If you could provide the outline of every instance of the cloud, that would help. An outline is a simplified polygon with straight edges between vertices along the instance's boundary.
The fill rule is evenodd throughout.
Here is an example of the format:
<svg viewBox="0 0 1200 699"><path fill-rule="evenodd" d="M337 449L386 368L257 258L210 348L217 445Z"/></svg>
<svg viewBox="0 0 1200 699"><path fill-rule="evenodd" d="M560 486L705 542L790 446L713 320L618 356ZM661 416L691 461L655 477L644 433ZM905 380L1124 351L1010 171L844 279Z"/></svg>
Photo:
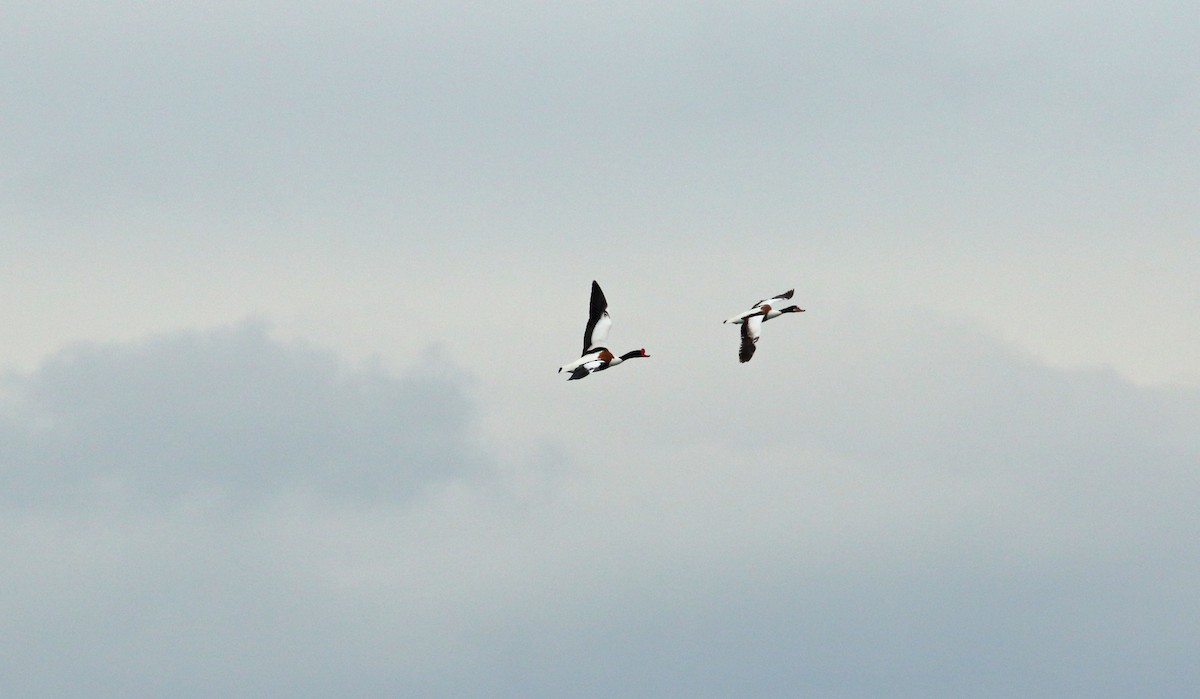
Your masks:
<svg viewBox="0 0 1200 699"><path fill-rule="evenodd" d="M271 340L263 323L250 322L217 330L163 336L133 345L81 345L56 354L30 375L7 377L7 408L0 418L0 474L8 501L69 501L112 491L150 499L174 499L199 492L244 499L304 490L345 498L408 497L426 484L446 481L481 469L486 461L475 445L473 408L458 382L425 373L396 378L377 368L351 369L327 352Z"/></svg>
<svg viewBox="0 0 1200 699"><path fill-rule="evenodd" d="M30 3L0 30L0 63L10 68L0 204L6 223L7 362L31 362L78 338L90 338L0 385L0 638L0 694L18 696L461 695L1176 696L1195 688L1197 555L1198 392L1139 388L1109 370L1061 371L1110 363L1146 383L1192 375L1197 298L1192 290L1196 176L1195 9L1173 1L1103 9L1088 4L849 8L842 4L715 6L464 5L351 3L179 5ZM648 362L568 386L552 373L578 341L579 284L597 277L611 294L617 345L650 350ZM411 357L432 333L472 363L479 385L421 367L399 375L301 345L280 342L255 324L127 341L169 328L207 326L259 313L344 356ZM738 367L729 328L695 322L699 312L783 289L787 278L808 286L803 322L772 322L754 363ZM972 327L912 313L914 306L968 315L1047 360L1045 364ZM888 315L839 309L851 297Z"/></svg>
<svg viewBox="0 0 1200 699"><path fill-rule="evenodd" d="M27 23L14 23L4 60L13 67L12 143L1 145L14 175L10 208L39 217L74 212L91 223L98 212L168 208L173 218L202 215L220 201L226 220L372 208L386 218L392 201L447 230L462 226L529 236L536 221L557 232L593 220L619 232L632 221L653 229L665 219L691 234L714 216L728 220L745 201L788 216L781 229L820 217L835 226L851 215L877 228L881 211L922 217L957 209L966 222L1014 216L1014 199L1061 216L1082 216L1080 203L1121 208L1137 224L1164 208L1190 212L1193 95L1183 86L1196 67L1182 11L1171 3L1113 10L1069 3L1052 13L1004 4L989 11L918 5L855 12L822 2L801 11L780 7L549 8L542 6L491 9L318 3L301 15L225 3L214 8L111 9L105 4L66 19L55 10L29 10Z"/></svg>
<svg viewBox="0 0 1200 699"><path fill-rule="evenodd" d="M572 438L578 449L599 455L560 513L543 512L560 561L561 587L588 601L571 604L560 590L545 595L566 608L544 613L554 647L552 659L517 658L550 696L572 685L571 673L586 666L589 680L619 693L658 695L682 688L697 695L816 695L1059 696L1083 686L1102 693L1112 686L1127 694L1141 685L1173 697L1186 694L1186 648L1197 638L1171 611L1197 608L1183 590L1199 580L1200 565L1190 542L1200 525L1195 506L1200 445L1191 426L1200 423L1200 395L1195 391L1136 388L1107 370L1067 371L1047 367L968 326L937 316L825 311L790 324L771 324L755 363L737 367L730 348L710 363L706 346L698 343L686 369L658 367L609 391L588 394L607 409L578 419L592 429Z"/></svg>
<svg viewBox="0 0 1200 699"><path fill-rule="evenodd" d="M664 364L551 393L530 393L555 405L553 469L501 463L482 470L476 450L454 452L454 440L471 437L471 397L455 380L404 378L349 368L328 354L272 341L258 325L66 351L30 375L11 380L5 431L20 436L48 480L84 492L101 472L140 486L139 499L81 501L68 510L41 500L0 510L4 635L26 639L8 669L46 667L56 648L76 658L69 671L0 672L12 694L75 695L91 686L110 696L396 693L532 696L782 695L1057 696L1075 691L1183 696L1196 678L1190 669L1200 565L1194 554L1198 394L1136 388L1103 371L1069 372L1047 368L960 324L937 318L849 314L772 327L761 356L743 367L728 359L704 381ZM380 481L370 451L343 437L354 422L373 440L389 440L397 482ZM174 439L135 449L109 432L145 433L145 422ZM244 494L242 505L184 495L213 485ZM381 486L373 498L339 484L340 478ZM435 451L447 462L435 469L405 469ZM104 457L105 472L81 457L82 445ZM268 475L255 485L238 478L247 468ZM260 425L253 439L227 426ZM411 415L440 414L436 429ZM335 445L348 458L326 462Z"/></svg>

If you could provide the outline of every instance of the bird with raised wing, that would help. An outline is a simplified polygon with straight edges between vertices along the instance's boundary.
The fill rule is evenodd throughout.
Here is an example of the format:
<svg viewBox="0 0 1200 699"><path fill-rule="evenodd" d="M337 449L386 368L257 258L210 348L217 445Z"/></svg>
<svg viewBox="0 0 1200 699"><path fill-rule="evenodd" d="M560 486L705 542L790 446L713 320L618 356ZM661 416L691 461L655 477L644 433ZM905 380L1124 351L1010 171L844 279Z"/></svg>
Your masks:
<svg viewBox="0 0 1200 699"><path fill-rule="evenodd" d="M567 371L570 375L568 380L575 380L583 378L592 373L610 368L633 358L649 358L644 348L616 356L604 346L613 321L607 310L608 304L605 296L598 283L592 281L589 315L583 341L583 352L577 360L559 367L558 372Z"/></svg>

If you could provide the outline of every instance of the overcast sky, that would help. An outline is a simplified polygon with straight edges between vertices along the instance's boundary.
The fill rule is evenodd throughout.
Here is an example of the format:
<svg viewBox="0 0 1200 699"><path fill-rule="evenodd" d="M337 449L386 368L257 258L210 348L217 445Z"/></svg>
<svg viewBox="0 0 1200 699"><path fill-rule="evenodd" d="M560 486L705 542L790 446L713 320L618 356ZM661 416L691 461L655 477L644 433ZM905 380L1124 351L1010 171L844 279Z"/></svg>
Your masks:
<svg viewBox="0 0 1200 699"><path fill-rule="evenodd" d="M1200 7L1191 2L778 3L0 2L0 446L0 694L8 696L1014 697L1192 696L1200 682L1200 429L1200 130ZM593 278L609 297L614 352L646 347L650 357L568 385L554 370L578 353ZM737 363L737 332L720 320L791 287L806 313L770 322L752 363Z"/></svg>

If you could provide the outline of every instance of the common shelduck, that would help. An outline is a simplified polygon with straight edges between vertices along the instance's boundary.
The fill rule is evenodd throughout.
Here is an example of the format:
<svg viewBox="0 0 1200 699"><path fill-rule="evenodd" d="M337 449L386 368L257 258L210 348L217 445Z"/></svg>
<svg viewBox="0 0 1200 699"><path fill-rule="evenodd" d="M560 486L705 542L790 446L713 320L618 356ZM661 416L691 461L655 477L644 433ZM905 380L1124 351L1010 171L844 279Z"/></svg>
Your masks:
<svg viewBox="0 0 1200 699"><path fill-rule="evenodd" d="M583 345L583 352L580 358L558 368L559 373L566 371L570 373L569 380L581 379L594 372L604 370L633 358L649 357L644 348L616 356L604 346L612 321L607 309L607 301L598 283L592 281L589 317L585 330Z"/></svg>
<svg viewBox="0 0 1200 699"><path fill-rule="evenodd" d="M723 322L741 325L740 331L739 362L744 363L749 361L753 356L761 334L762 323L786 313L805 312L803 309L794 304L783 305L793 297L794 288L783 294L757 302L751 309Z"/></svg>

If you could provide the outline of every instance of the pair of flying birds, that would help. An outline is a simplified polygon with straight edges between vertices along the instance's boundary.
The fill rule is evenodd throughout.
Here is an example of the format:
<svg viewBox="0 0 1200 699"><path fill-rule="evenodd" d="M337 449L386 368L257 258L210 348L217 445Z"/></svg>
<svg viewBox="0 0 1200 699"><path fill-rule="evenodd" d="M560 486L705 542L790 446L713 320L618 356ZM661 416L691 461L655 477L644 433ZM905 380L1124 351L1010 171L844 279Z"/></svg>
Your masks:
<svg viewBox="0 0 1200 699"><path fill-rule="evenodd" d="M607 311L607 301L598 283L592 281L589 318L585 329L583 354L576 360L560 367L558 372L569 372L569 380L581 379L592 373L611 368L629 359L649 357L644 348L616 356L604 346L612 321ZM723 322L740 325L740 337L739 362L748 362L753 356L760 337L762 323L786 313L805 312L802 308L788 303L793 296L794 288L782 294L759 301L747 310Z"/></svg>

